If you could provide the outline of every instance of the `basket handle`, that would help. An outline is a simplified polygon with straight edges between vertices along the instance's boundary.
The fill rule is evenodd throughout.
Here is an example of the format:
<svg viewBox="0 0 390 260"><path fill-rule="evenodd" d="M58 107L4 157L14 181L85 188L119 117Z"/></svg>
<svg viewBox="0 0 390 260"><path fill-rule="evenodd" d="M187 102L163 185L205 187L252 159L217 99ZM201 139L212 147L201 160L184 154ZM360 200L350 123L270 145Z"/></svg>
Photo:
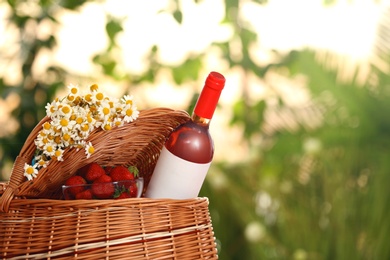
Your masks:
<svg viewBox="0 0 390 260"><path fill-rule="evenodd" d="M28 159L25 158L21 156L17 156L14 165L12 169L12 172L9 183L8 183L4 192L1 196L0 199L0 212L8 212L10 203L14 197L15 193L18 191L18 187L24 180L24 164L28 162Z"/></svg>

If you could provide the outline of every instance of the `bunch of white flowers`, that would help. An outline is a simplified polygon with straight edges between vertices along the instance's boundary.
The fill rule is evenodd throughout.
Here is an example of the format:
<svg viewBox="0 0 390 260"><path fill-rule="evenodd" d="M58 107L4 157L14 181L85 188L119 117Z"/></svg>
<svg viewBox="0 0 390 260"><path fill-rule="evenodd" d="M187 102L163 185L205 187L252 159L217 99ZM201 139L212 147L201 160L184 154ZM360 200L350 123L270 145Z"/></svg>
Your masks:
<svg viewBox="0 0 390 260"><path fill-rule="evenodd" d="M69 93L61 100L57 99L46 105L46 113L51 119L42 125L42 129L39 133L35 140L37 151L31 164L25 164L24 169L24 175L29 181L37 176L39 169L48 165L51 160L63 161L64 150L69 147L79 149L84 149L88 159L94 152L94 148L92 142L86 142L87 138L92 131L97 128L107 131L115 127L119 127L126 123L132 122L138 118L139 112L134 101L132 96L126 95L120 99L116 99L105 95L99 91L98 85L94 84L89 89L88 93L82 95L78 86L72 85L68 85Z"/></svg>

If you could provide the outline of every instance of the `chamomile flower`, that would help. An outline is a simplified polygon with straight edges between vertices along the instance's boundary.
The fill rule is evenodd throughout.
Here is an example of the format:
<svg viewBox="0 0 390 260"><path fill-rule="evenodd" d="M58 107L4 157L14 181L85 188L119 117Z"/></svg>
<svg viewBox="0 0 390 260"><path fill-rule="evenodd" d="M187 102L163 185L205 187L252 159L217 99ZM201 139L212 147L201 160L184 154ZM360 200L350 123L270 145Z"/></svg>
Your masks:
<svg viewBox="0 0 390 260"><path fill-rule="evenodd" d="M105 97L103 93L99 91L94 91L90 94L92 94L91 98L93 103L99 104L103 101Z"/></svg>
<svg viewBox="0 0 390 260"><path fill-rule="evenodd" d="M59 161L63 161L64 160L63 157L64 150L60 148L57 148L54 153L53 157L55 158Z"/></svg>
<svg viewBox="0 0 390 260"><path fill-rule="evenodd" d="M59 117L54 119L53 118L52 124L55 130L61 130L62 132L72 130L73 126L77 123L76 122L67 117Z"/></svg>
<svg viewBox="0 0 390 260"><path fill-rule="evenodd" d="M109 102L107 101L102 101L100 105L97 112L98 112L100 118L104 121L108 119L111 115L111 106Z"/></svg>
<svg viewBox="0 0 390 260"><path fill-rule="evenodd" d="M95 148L93 146L91 142L90 142L86 144L85 147L85 152L88 159L95 151Z"/></svg>
<svg viewBox="0 0 390 260"><path fill-rule="evenodd" d="M37 137L34 141L34 142L38 149L42 149L45 144L49 142L48 137L47 139L47 134L42 131L41 130Z"/></svg>
<svg viewBox="0 0 390 260"><path fill-rule="evenodd" d="M133 105L134 101L134 99L132 95L126 95L124 96L123 96L122 100L124 104L129 105Z"/></svg>
<svg viewBox="0 0 390 260"><path fill-rule="evenodd" d="M88 136L91 131L92 133L93 128L94 127L89 124L85 122L80 125L80 129L79 132L80 136L84 136L86 137Z"/></svg>
<svg viewBox="0 0 390 260"><path fill-rule="evenodd" d="M68 86L67 87L69 90L69 95L73 95L76 96L80 94L80 87L79 89L78 85L71 84Z"/></svg>
<svg viewBox="0 0 390 260"><path fill-rule="evenodd" d="M34 165L35 166L31 165L30 165L26 163L25 162L24 169L24 175L28 180L32 180L32 179L37 177L38 171L37 167Z"/></svg>
<svg viewBox="0 0 390 260"><path fill-rule="evenodd" d="M48 156L53 156L55 153L56 147L54 143L53 142L50 142L46 143L43 147L43 153Z"/></svg>
<svg viewBox="0 0 390 260"><path fill-rule="evenodd" d="M73 110L69 104L62 104L59 108L59 116L63 117L70 118L73 112Z"/></svg>
<svg viewBox="0 0 390 260"><path fill-rule="evenodd" d="M114 118L113 125L116 127L120 127L124 125L124 121L120 118L116 117L118 118Z"/></svg>
<svg viewBox="0 0 390 260"><path fill-rule="evenodd" d="M113 125L111 121L109 120L108 120L104 122L103 123L101 127L102 129L106 131L111 130Z"/></svg>
<svg viewBox="0 0 390 260"><path fill-rule="evenodd" d="M44 155L43 154L39 154L34 157L35 161L34 161L38 168L46 168L49 163L49 162L48 158Z"/></svg>
<svg viewBox="0 0 390 260"><path fill-rule="evenodd" d="M58 112L58 107L59 107L61 103L60 102L58 99L55 99L53 102L49 103L45 106L47 116L51 117L56 114L57 110Z"/></svg>
<svg viewBox="0 0 390 260"><path fill-rule="evenodd" d="M129 104L125 106L122 112L123 117L124 116L123 120L128 123L133 121L138 117L139 113L135 106Z"/></svg>

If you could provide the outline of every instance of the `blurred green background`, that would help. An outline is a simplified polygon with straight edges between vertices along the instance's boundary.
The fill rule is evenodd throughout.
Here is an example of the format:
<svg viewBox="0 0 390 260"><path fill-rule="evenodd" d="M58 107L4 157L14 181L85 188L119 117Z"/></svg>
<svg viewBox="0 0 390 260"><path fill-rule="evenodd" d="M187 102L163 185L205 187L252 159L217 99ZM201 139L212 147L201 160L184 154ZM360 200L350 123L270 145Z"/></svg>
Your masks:
<svg viewBox="0 0 390 260"><path fill-rule="evenodd" d="M227 0L223 1L183 0L152 1L143 8L126 1L42 0L10 0L0 2L1 17L0 68L0 180L8 180L14 160L31 130L45 115L44 106L63 93L66 85L72 83L87 86L96 82L118 96L129 92L139 99L139 109L145 109L161 105L190 111L209 70L217 70L227 77L228 82L212 124L212 133L215 138L217 154L200 195L210 198L210 210L221 259L390 259L390 210L389 205L390 185L390 7L381 1L324 1L317 5L307 1ZM346 18L338 21L340 26L349 22L349 26L341 35L327 31L334 41L359 54L358 42L346 42L350 34L363 34L370 8L361 10L361 24L354 24L347 18L348 10L358 2L380 9L369 56L356 60L331 49L297 45L284 50L261 47L268 37L261 35L256 19L261 19L273 2L279 2L275 18L262 26L278 36L279 41L298 40L306 34L321 35L324 28L313 28L314 11L320 8L326 11L341 5ZM292 22L285 14L296 12L296 18L303 21L289 37L277 29ZM90 46L91 55L86 58L82 55L90 38L97 39ZM150 29L157 26L156 21L162 21L160 35L150 35ZM67 34L61 29L71 22L76 25ZM129 54L127 49L141 49ZM136 14L145 20L132 18ZM61 48L69 51L61 54ZM182 46L189 48L184 53Z"/></svg>

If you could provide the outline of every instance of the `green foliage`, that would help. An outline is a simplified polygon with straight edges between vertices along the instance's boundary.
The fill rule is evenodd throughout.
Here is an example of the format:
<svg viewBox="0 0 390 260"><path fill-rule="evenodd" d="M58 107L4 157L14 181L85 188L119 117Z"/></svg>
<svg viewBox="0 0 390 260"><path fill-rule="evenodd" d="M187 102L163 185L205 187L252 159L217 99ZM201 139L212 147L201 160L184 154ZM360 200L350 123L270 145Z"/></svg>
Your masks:
<svg viewBox="0 0 390 260"><path fill-rule="evenodd" d="M184 83L186 81L195 81L199 76L199 72L202 67L202 65L200 57L195 57L197 58L190 58L185 61L181 66L171 68L173 78L176 84L180 85Z"/></svg>
<svg viewBox="0 0 390 260"><path fill-rule="evenodd" d="M388 155L389 146L387 113L390 109L388 94L376 95L367 87L359 87L353 84L341 83L336 80L336 72L325 69L316 60L313 52L305 51L296 55L285 64L292 74L297 73L306 74L313 98L321 104L324 93L333 97L336 101L327 105L323 126L307 132L304 128L296 132L280 131L273 136L271 145L254 148L258 150L259 157L239 165L221 164L217 166L229 179L225 190L216 191L208 186L204 188L205 195L212 197L230 197L231 203L222 205L211 200L219 212L229 210L229 214L240 220L238 226L255 220L264 225L266 233L259 240L234 251L234 245L228 246L230 251L226 259L238 259L240 254L252 259L386 259L390 257L390 250L383 238L390 232L389 210L386 202L390 197L386 184L390 182ZM216 225L216 233L223 237L242 237L244 230L238 234L234 231ZM380 82L387 81L389 77L384 74L379 74ZM245 126L249 128L253 127L242 115ZM226 241L221 238L225 246L234 240Z"/></svg>

